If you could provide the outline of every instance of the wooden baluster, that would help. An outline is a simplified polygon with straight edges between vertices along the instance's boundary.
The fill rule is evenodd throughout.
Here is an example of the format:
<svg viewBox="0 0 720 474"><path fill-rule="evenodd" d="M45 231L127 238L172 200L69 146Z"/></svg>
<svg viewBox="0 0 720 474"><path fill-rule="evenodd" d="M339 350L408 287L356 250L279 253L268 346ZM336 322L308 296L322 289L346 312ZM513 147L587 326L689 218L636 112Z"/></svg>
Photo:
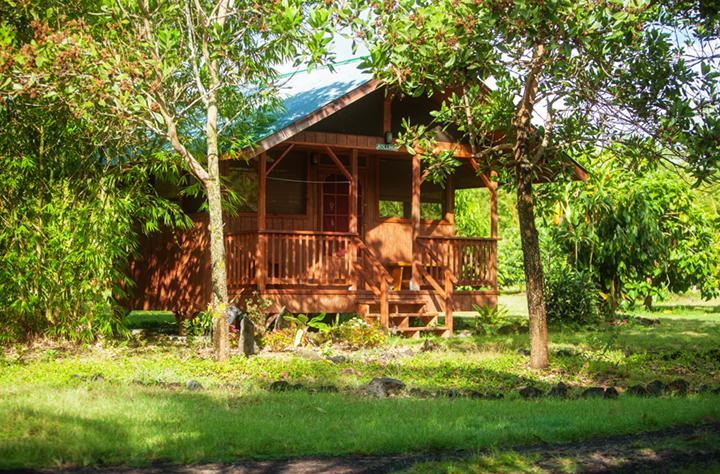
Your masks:
<svg viewBox="0 0 720 474"><path fill-rule="evenodd" d="M453 328L453 285L449 271L446 271L445 274L444 284L445 298L445 325L447 329L443 335L449 338L452 334Z"/></svg>
<svg viewBox="0 0 720 474"><path fill-rule="evenodd" d="M385 329L389 329L389 313L388 290L388 283L385 277L381 275L380 286L380 319L381 327Z"/></svg>

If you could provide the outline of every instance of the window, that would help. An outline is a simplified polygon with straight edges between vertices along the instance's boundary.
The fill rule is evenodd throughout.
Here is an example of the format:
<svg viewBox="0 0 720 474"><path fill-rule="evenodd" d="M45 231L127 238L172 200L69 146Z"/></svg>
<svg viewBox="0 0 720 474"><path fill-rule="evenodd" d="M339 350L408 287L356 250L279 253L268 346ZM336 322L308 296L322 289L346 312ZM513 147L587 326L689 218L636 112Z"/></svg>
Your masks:
<svg viewBox="0 0 720 474"><path fill-rule="evenodd" d="M238 212L257 212L258 194L257 170L251 167L250 164L243 162L236 162L231 165L227 175L227 186L231 192L228 197L230 202L233 204L233 209Z"/></svg>
<svg viewBox="0 0 720 474"><path fill-rule="evenodd" d="M267 178L267 214L305 214L307 201L307 161L305 153L290 153L283 159Z"/></svg>
<svg viewBox="0 0 720 474"><path fill-rule="evenodd" d="M379 217L384 218L398 218L411 219L411 187L412 165L409 159L381 159L379 165L379 187ZM421 200L420 211L422 220L440 221L444 218L445 210L445 192L443 188L429 181L424 181L421 186Z"/></svg>

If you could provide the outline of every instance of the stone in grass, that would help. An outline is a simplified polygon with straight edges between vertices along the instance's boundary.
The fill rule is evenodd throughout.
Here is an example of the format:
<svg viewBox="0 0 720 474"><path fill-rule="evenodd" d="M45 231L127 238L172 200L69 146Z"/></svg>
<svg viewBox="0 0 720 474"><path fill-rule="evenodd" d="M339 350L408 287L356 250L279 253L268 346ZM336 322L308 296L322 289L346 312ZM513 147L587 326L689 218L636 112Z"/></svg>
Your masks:
<svg viewBox="0 0 720 474"><path fill-rule="evenodd" d="M438 344L433 341L429 339L425 339L420 349L421 352L428 352L433 351L438 349Z"/></svg>
<svg viewBox="0 0 720 474"><path fill-rule="evenodd" d="M387 397L398 393L405 388L405 384L401 381L397 379L386 377L380 378L373 378L367 386L365 391L369 394L379 398Z"/></svg>
<svg viewBox="0 0 720 474"><path fill-rule="evenodd" d="M607 399L617 399L619 395L619 393L615 387L609 387L605 389L604 394L604 398Z"/></svg>
<svg viewBox="0 0 720 474"><path fill-rule="evenodd" d="M491 400L498 400L504 398L504 395L500 393L494 393L474 391L475 390L467 392L467 396L474 399Z"/></svg>
<svg viewBox="0 0 720 474"><path fill-rule="evenodd" d="M278 392L282 392L292 390L293 386L286 381L282 380L280 380L273 382L270 386L270 391Z"/></svg>
<svg viewBox="0 0 720 474"><path fill-rule="evenodd" d="M342 355L334 355L332 356L328 356L326 359L331 362L335 364L345 363L348 360L346 356Z"/></svg>
<svg viewBox="0 0 720 474"><path fill-rule="evenodd" d="M541 397L544 393L539 389L532 386L526 386L519 389L518 392L522 398L527 399L535 399Z"/></svg>
<svg viewBox="0 0 720 474"><path fill-rule="evenodd" d="M548 394L548 396L558 398L566 398L568 394L568 386L561 381L553 387L551 389Z"/></svg>
<svg viewBox="0 0 720 474"><path fill-rule="evenodd" d="M581 395L582 398L603 398L605 395L605 389L602 387L589 387L582 392Z"/></svg>
<svg viewBox="0 0 720 474"><path fill-rule="evenodd" d="M676 379L668 384L666 387L666 392L678 396L682 396L687 395L689 390L689 386L688 382L682 379Z"/></svg>
<svg viewBox="0 0 720 474"><path fill-rule="evenodd" d="M438 392L438 397L449 398L462 398L464 394L458 390L454 389L449 389L447 390L443 390Z"/></svg>
<svg viewBox="0 0 720 474"><path fill-rule="evenodd" d="M186 388L191 391L195 391L202 390L203 386L198 382L195 380L191 380L186 383Z"/></svg>
<svg viewBox="0 0 720 474"><path fill-rule="evenodd" d="M409 390L408 394L413 397L420 398L430 398L433 394L425 390L417 388L413 388Z"/></svg>
<svg viewBox="0 0 720 474"><path fill-rule="evenodd" d="M296 357L297 356L308 360L321 360L322 356L316 352L312 350L306 349L300 349L295 352Z"/></svg>
<svg viewBox="0 0 720 474"><path fill-rule="evenodd" d="M658 380L654 380L646 385L646 389L648 393L648 395L653 396L662 396L665 392L665 384Z"/></svg>
<svg viewBox="0 0 720 474"><path fill-rule="evenodd" d="M639 397L644 397L648 396L648 391L645 386L641 385L634 385L630 387L629 387L626 392L629 395L631 395Z"/></svg>

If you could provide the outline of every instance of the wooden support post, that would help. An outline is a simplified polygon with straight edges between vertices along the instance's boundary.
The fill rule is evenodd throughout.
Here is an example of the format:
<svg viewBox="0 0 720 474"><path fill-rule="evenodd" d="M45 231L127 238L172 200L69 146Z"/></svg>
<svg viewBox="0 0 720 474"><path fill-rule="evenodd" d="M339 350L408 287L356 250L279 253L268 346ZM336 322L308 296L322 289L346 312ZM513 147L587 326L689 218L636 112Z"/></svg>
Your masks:
<svg viewBox="0 0 720 474"><path fill-rule="evenodd" d="M358 177L358 153L357 149L353 149L351 155L351 176L349 188L349 233L358 233L358 192L359 188Z"/></svg>
<svg viewBox="0 0 720 474"><path fill-rule="evenodd" d="M445 213L444 217L447 222L454 225L455 208L454 183L451 175L446 180L445 194L446 194L445 198L446 204Z"/></svg>
<svg viewBox="0 0 720 474"><path fill-rule="evenodd" d="M358 234L358 196L359 192L358 153L357 149L353 149L351 155L351 178L349 188L349 214L348 231L354 234ZM350 268L353 268L356 261L358 252L356 239L352 237L350 245L350 253L349 258ZM356 292L360 287L360 275L354 271L353 285Z"/></svg>
<svg viewBox="0 0 720 474"><path fill-rule="evenodd" d="M265 291L268 265L267 258L267 245L266 224L267 168L267 157L266 153L261 153L259 157L258 176L258 193L257 216L258 240L256 252L256 278L257 288L259 292Z"/></svg>
<svg viewBox="0 0 720 474"><path fill-rule="evenodd" d="M383 133L386 138L388 133L392 134L392 101L393 97L390 95L385 98L383 106Z"/></svg>
<svg viewBox="0 0 720 474"><path fill-rule="evenodd" d="M412 184L411 207L412 248L412 280L414 288L419 290L420 284L420 272L418 266L419 263L417 257L418 252L417 239L420 233L420 220L421 214L420 203L421 181L421 168L420 159L417 153L412 156Z"/></svg>
<svg viewBox="0 0 720 474"><path fill-rule="evenodd" d="M490 209L490 235L493 239L498 237L498 214L497 191L497 184L493 182L493 186L489 190L491 194Z"/></svg>
<svg viewBox="0 0 720 474"><path fill-rule="evenodd" d="M385 277L381 277L380 284L380 321L381 327L388 330L390 325L389 320L389 312L388 289L388 283Z"/></svg>
<svg viewBox="0 0 720 474"><path fill-rule="evenodd" d="M454 290L450 272L446 269L445 273L444 284L445 299L444 304L445 308L445 324L446 330L443 335L447 337L452 336L453 326L453 300Z"/></svg>

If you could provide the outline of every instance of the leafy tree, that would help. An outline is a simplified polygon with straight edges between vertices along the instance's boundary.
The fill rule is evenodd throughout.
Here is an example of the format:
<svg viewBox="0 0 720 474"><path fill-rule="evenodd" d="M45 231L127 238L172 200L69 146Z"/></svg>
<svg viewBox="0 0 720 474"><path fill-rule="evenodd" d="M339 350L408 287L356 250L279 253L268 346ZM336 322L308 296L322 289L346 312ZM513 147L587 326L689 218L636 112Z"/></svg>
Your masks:
<svg viewBox="0 0 720 474"><path fill-rule="evenodd" d="M702 197L712 189L693 188L688 177L663 167L653 167L630 171L623 164L623 160L606 153L591 165L594 172L587 183L580 186L575 183L562 185L556 199L549 198L546 202L555 202L550 237L558 244L572 266L583 271L591 272L607 297L610 310L614 311L623 300L633 303L640 297L648 307L652 304L652 298L663 291L684 292L693 287L699 287L702 297L711 298L718 295L720 286L720 233L716 230L720 217L716 210L707 209L702 206Z"/></svg>
<svg viewBox="0 0 720 474"><path fill-rule="evenodd" d="M517 1L499 0L406 0L373 3L372 13L367 13L361 0L347 0L341 13L358 38L370 45L367 65L379 78L413 96L442 90L449 96L435 116L437 125L451 125L465 134L480 165L513 183L516 192L530 318L531 366L540 369L548 365L546 313L533 184L557 173L567 151L614 142L623 142L641 158L667 159L686 164L701 178L715 172L717 162L718 109L715 56L701 58L695 69L684 60L686 44L679 44L670 32L688 23L675 18L662 2L639 0L635 2L586 0ZM425 161L449 165L447 156L433 156L429 127L409 127L404 143L419 144Z"/></svg>
<svg viewBox="0 0 720 474"><path fill-rule="evenodd" d="M149 163L141 157L153 150L146 137L129 132L118 134L109 119L102 123L76 115L59 96L35 85L44 72L48 43L54 48L62 34L33 18L32 8L0 11L6 22L0 26L0 120L3 124L0 134L0 248L0 339L25 339L43 335L79 340L88 340L117 333L122 327L118 303L131 283L123 272L129 257L137 248L138 232L155 230L160 224L182 225L185 221L179 209L157 196L150 185L150 176L173 171L173 163L159 160ZM49 21L58 20L58 15L36 3Z"/></svg>
<svg viewBox="0 0 720 474"><path fill-rule="evenodd" d="M48 47L42 65L35 59L35 66L44 70L41 76L30 70L14 87L38 89L40 94L58 94L69 103L74 114L88 120L104 121L110 116L122 122L115 130L125 133L137 132L164 143L180 157L186 169L197 181L199 189L206 197L209 221L212 276L215 354L221 361L227 357L228 330L225 314L228 302L223 231L222 196L219 160L253 144L253 137L275 107L277 68L289 62L308 61L315 64L326 59L331 34L328 10L323 2L292 0L269 2L222 0L202 0L177 2L114 0L98 1L98 10L62 27L65 38Z"/></svg>

